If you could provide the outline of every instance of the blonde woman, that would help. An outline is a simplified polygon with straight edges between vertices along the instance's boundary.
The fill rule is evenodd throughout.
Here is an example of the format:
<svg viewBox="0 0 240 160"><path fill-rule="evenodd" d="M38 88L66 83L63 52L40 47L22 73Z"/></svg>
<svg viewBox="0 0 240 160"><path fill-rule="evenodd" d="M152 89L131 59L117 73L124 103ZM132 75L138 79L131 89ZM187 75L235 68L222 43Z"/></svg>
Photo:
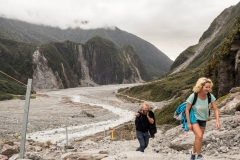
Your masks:
<svg viewBox="0 0 240 160"><path fill-rule="evenodd" d="M212 91L213 84L211 80L207 78L203 77L199 78L196 84L193 89L193 93L187 98L186 112L186 116L189 130L192 130L195 135L195 139L193 145L193 149L191 153L191 160L199 159L203 159L203 156L201 155L202 141L206 125L206 121L207 121L209 115L208 102L208 96L207 98L208 93ZM211 94L210 93L211 98L211 102L210 102L213 108L215 114L216 120L216 128L220 130L220 126L219 113L215 100L217 99ZM196 119L197 123L195 123L191 124L189 115L190 109L193 109L194 115ZM190 105L193 103L194 95L196 92L197 94L197 99L196 103L192 106Z"/></svg>

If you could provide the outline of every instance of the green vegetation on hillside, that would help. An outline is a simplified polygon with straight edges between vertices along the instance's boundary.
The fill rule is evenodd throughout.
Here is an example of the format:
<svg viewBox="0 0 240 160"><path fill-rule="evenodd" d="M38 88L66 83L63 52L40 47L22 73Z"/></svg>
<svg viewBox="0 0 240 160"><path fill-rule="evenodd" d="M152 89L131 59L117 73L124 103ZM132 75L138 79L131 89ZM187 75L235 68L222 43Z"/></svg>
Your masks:
<svg viewBox="0 0 240 160"><path fill-rule="evenodd" d="M6 39L0 38L0 51L1 49L0 57L1 55L0 62L0 66L1 70L5 72L11 76L18 78L23 81L27 79L26 76L31 75L32 73L32 55L34 51L36 48L36 46L34 45L18 42ZM17 76L16 72L22 74L20 75L25 75L25 77L15 77Z"/></svg>
<svg viewBox="0 0 240 160"><path fill-rule="evenodd" d="M6 74L16 79L24 84L27 84L27 79L32 77L32 55L37 46L29 44L13 41L8 39L0 38L0 70L4 73L0 73L0 100L11 99L14 97L11 95L21 95L25 94L26 90L25 86L22 85L5 75Z"/></svg>
<svg viewBox="0 0 240 160"><path fill-rule="evenodd" d="M5 100L9 100L14 98L13 94L14 95L24 95L26 93L26 89L25 85L21 84L17 81L16 81L13 79L5 75L6 73L5 74L2 70L0 73L0 101Z"/></svg>
<svg viewBox="0 0 240 160"><path fill-rule="evenodd" d="M198 70L194 70L196 71L187 71L175 74L174 76L170 77L166 77L166 76L158 80L151 82L138 86L132 87L124 93L130 96L135 97L139 99L143 99L149 101L157 101L155 102L166 100L173 99L171 98L178 97L182 92L182 90L190 89L193 86L197 79L198 73L196 77L195 75L194 77L192 72L197 73L200 71Z"/></svg>

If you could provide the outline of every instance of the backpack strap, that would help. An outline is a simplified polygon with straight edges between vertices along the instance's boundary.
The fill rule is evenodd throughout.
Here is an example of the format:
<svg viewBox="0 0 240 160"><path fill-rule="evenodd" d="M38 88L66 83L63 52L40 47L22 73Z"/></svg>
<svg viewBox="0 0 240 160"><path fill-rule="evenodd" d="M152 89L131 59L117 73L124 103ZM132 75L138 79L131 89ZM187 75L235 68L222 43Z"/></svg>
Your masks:
<svg viewBox="0 0 240 160"><path fill-rule="evenodd" d="M208 104L212 103L211 102L211 95L208 91L207 98L208 96ZM211 107L208 107L209 115L210 116L211 114L210 111L211 113L210 108Z"/></svg>
<svg viewBox="0 0 240 160"><path fill-rule="evenodd" d="M192 106L196 103L197 99L198 93L195 93L194 91L194 97L193 101ZM211 102L211 95L209 91L207 95L208 100L208 104L212 103Z"/></svg>
<svg viewBox="0 0 240 160"><path fill-rule="evenodd" d="M196 103L198 95L199 94L194 92L194 97L193 102L191 106L192 106Z"/></svg>
<svg viewBox="0 0 240 160"><path fill-rule="evenodd" d="M212 103L211 102L211 95L208 91L207 98L208 96L208 104Z"/></svg>

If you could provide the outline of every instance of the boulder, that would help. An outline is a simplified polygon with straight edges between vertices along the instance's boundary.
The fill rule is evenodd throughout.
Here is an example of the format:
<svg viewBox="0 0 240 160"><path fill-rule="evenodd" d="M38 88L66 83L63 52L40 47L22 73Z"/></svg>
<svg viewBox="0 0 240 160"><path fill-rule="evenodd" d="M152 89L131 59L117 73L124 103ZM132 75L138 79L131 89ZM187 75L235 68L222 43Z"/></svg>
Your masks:
<svg viewBox="0 0 240 160"><path fill-rule="evenodd" d="M15 146L16 145L12 146L8 145L9 144L4 144L2 150L2 152L1 152L3 155L10 156L14 154L19 152L19 147Z"/></svg>

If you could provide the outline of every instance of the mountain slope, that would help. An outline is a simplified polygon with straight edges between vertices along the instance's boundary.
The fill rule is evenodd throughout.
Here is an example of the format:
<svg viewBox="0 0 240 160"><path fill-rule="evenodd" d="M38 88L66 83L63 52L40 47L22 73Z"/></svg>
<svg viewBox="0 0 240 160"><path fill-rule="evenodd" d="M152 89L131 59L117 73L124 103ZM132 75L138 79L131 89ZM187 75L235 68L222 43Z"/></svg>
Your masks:
<svg viewBox="0 0 240 160"><path fill-rule="evenodd" d="M149 77L142 62L131 46L125 46L119 50L112 41L96 36L87 41L86 44L75 43L71 41L47 43L39 46L34 45L16 41L0 38L0 86L1 89L0 94L10 93L11 94L25 94L24 86L20 85L5 75L5 73L26 85L28 77L33 79L33 89L51 89L68 88L82 86L91 86L113 84L131 83L142 82Z"/></svg>
<svg viewBox="0 0 240 160"><path fill-rule="evenodd" d="M173 118L173 114L176 108L180 103L184 102L187 96L192 93L192 89L198 78L203 77L211 78L214 84L213 89L213 94L218 98L224 98L229 93L232 88L240 85L240 17L240 2L235 6L233 6L226 9L217 17L200 39L199 43L193 46L188 47L184 52L179 55L173 64L172 69L168 74L156 81L124 90L126 95L147 101L161 101L168 100L169 104L164 106L162 109L156 109L156 115L158 124L165 124L167 123L176 124L180 123ZM186 65L182 67L181 64L186 62Z"/></svg>
<svg viewBox="0 0 240 160"><path fill-rule="evenodd" d="M229 7L231 8L226 9L213 21L207 31L205 31L200 39L198 44L190 47L188 48L179 55L174 62L171 67L171 74L177 73L178 72L183 69L184 69L198 56L209 43L213 41L213 40L217 35L222 28L226 25L227 20L231 14L233 7Z"/></svg>
<svg viewBox="0 0 240 160"><path fill-rule="evenodd" d="M97 29L85 30L77 28L75 29L68 29L62 30L58 28L49 27L45 26L31 24L15 20L6 19L4 18L0 18L0 37L2 37L14 40L21 41L29 43L37 44L38 45L50 42L60 42L68 40L73 41L79 43L84 43L88 41L88 40L96 35L113 41L118 48L121 48L126 45L131 45L136 53L137 53L144 64L146 69L148 73L151 77L159 77L163 75L169 71L172 63L172 60L154 46L148 42L134 35L116 28L115 30L107 29Z"/></svg>

